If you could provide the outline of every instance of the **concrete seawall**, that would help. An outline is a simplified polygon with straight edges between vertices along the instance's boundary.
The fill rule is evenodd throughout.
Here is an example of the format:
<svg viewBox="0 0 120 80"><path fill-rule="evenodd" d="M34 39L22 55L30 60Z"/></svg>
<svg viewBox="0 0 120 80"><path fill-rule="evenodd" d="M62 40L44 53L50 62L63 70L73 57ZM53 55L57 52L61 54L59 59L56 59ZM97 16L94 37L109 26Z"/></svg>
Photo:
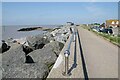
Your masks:
<svg viewBox="0 0 120 80"><path fill-rule="evenodd" d="M63 73L65 69L65 66L64 53L67 47L70 40L70 37L73 35L70 35L70 36L61 52L60 53L60 54L55 63L47 78L47 79L52 78L84 78L83 69L82 71L83 67L82 69L82 64L81 57L79 49L79 45L77 45L78 43L78 37L76 37L76 41L72 42L71 45L70 49L69 64L69 70L71 75L69 76L63 76L62 72Z"/></svg>

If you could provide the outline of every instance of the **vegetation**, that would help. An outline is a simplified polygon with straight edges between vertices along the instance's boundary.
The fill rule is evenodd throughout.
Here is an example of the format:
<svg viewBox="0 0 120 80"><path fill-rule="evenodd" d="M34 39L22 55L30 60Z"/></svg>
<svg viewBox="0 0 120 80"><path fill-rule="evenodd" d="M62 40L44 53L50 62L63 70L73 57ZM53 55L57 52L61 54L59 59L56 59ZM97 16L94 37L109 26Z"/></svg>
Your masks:
<svg viewBox="0 0 120 80"><path fill-rule="evenodd" d="M54 64L53 62L49 63L45 63L47 66L49 70L49 73L52 68Z"/></svg>
<svg viewBox="0 0 120 80"><path fill-rule="evenodd" d="M96 34L101 36L105 39L106 39L115 44L119 46L120 46L120 36L115 36L105 33L98 32L91 30L92 32L96 33Z"/></svg>
<svg viewBox="0 0 120 80"><path fill-rule="evenodd" d="M98 23L94 23L94 25L101 25Z"/></svg>
<svg viewBox="0 0 120 80"><path fill-rule="evenodd" d="M94 33L99 36L100 36L114 44L118 46L120 46L120 35L116 36L114 36L110 34L99 32L97 32L93 30L88 26L80 26L83 27L85 29L86 29Z"/></svg>

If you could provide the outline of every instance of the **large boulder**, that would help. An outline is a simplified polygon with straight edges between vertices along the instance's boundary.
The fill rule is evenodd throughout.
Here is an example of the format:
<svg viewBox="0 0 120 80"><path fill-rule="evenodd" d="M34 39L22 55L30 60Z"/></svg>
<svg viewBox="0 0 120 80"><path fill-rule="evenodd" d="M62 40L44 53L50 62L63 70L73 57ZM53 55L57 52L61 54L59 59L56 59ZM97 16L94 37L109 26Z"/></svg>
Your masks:
<svg viewBox="0 0 120 80"><path fill-rule="evenodd" d="M64 44L60 42L56 41L52 41L54 42L51 42L45 45L43 48L48 49L50 48L56 55L58 57L59 54L64 46Z"/></svg>
<svg viewBox="0 0 120 80"><path fill-rule="evenodd" d="M3 78L46 78L49 72L48 67L44 64L43 63L39 64L38 63L34 63L32 64L11 64L7 70L5 74L3 74Z"/></svg>
<svg viewBox="0 0 120 80"><path fill-rule="evenodd" d="M37 62L47 64L51 64L55 62L57 58L56 54L52 51L54 50L50 48L44 48L42 49L38 49L33 51L27 55L28 57L29 55L30 59L31 57L35 64Z"/></svg>
<svg viewBox="0 0 120 80"><path fill-rule="evenodd" d="M39 62L30 62L32 59L33 58L29 59L31 58L27 56L30 56L26 54L26 52L28 48L27 47L24 51L23 45L17 44L13 44L10 50L4 53L2 57L2 68L3 72L2 77L5 78L45 78L48 74L49 70L47 65L45 63L44 65L44 60L42 64L42 62L37 63ZM35 55L38 56L40 55ZM44 57L43 55L42 57Z"/></svg>
<svg viewBox="0 0 120 80"><path fill-rule="evenodd" d="M11 66L13 64L15 64L21 66L20 64L21 64L25 63L26 59L25 57L25 53L23 51L22 45L17 44L13 44L11 48L9 49L11 50L9 50L2 55L2 66L4 71L3 72L3 76L5 76L5 74L8 74L6 73L14 67L8 67ZM11 73L12 73L12 72L11 71Z"/></svg>
<svg viewBox="0 0 120 80"><path fill-rule="evenodd" d="M40 35L38 35L25 38L27 39L27 41L28 45L35 50L38 49L42 49L44 45L50 42L48 38L42 34Z"/></svg>
<svg viewBox="0 0 120 80"><path fill-rule="evenodd" d="M17 63L15 64L19 63L17 64L21 63L24 63L25 61L25 52L24 54L22 45L18 44L13 44L10 50L9 50L2 55L2 60L3 64L9 65L10 64Z"/></svg>

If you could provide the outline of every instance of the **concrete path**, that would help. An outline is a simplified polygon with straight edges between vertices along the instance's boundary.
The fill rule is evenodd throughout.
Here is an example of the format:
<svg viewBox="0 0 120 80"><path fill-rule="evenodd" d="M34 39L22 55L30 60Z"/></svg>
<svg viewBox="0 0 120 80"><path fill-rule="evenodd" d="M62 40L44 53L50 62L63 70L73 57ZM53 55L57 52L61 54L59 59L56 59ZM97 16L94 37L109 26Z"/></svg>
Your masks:
<svg viewBox="0 0 120 80"><path fill-rule="evenodd" d="M79 36L80 34L81 45L83 50L83 54L85 59L88 75L89 78L118 78L118 47L101 38L97 36L93 33L87 30L80 27L76 27L78 28Z"/></svg>
<svg viewBox="0 0 120 80"><path fill-rule="evenodd" d="M69 72L72 74L69 76L63 76L62 73L64 72L65 68L64 69L65 66L64 53L70 40L69 38L65 45L58 58L55 64L49 74L47 78L49 79L50 78L84 78L84 76L83 71L81 58L80 53L79 47L78 43L79 45L78 41L78 37L76 35L76 41L74 42L72 42L70 50L69 63Z"/></svg>

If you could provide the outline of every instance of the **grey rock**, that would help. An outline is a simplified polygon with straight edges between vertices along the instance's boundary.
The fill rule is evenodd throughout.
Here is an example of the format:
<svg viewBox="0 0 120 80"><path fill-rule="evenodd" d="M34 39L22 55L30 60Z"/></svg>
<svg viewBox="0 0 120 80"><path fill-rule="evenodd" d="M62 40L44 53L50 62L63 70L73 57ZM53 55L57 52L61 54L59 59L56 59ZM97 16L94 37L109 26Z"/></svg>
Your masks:
<svg viewBox="0 0 120 80"><path fill-rule="evenodd" d="M32 52L28 54L33 60L36 64L36 62L47 64L50 64L55 62L57 58L56 54L55 54L51 48L46 49L48 48L46 48L42 48L44 49L39 49L35 50Z"/></svg>
<svg viewBox="0 0 120 80"><path fill-rule="evenodd" d="M12 64L8 67L10 67L7 72L2 76L5 78L44 78L48 75L49 71L47 66L46 65L41 63L42 64L34 63L32 64L17 64L19 65L15 64Z"/></svg>
<svg viewBox="0 0 120 80"><path fill-rule="evenodd" d="M43 48L48 49L49 49L49 48L53 50L53 51L56 55L57 57L64 46L64 44L60 42L56 41L52 41L54 42L51 42L45 45Z"/></svg>
<svg viewBox="0 0 120 80"><path fill-rule="evenodd" d="M26 38L29 46L24 46L19 44L15 44L11 45L11 46L10 50L9 50L3 54L3 61L2 65L3 69L3 77L6 78L45 78L48 74L51 67L55 62L60 52L64 46L64 44L67 40L67 37L69 37L69 32L68 28L62 28L60 29L56 29L50 33L43 34L29 37Z"/></svg>
<svg viewBox="0 0 120 80"><path fill-rule="evenodd" d="M43 35L38 35L30 37L27 37L27 41L29 46L35 50L38 49L42 49L44 45L50 42L48 38L47 38L42 34Z"/></svg>
<svg viewBox="0 0 120 80"><path fill-rule="evenodd" d="M56 36L54 37L56 41L58 41L64 44L65 44L69 36L66 34L67 35L62 34L58 36Z"/></svg>
<svg viewBox="0 0 120 80"><path fill-rule="evenodd" d="M5 73L9 71L8 69L10 69L11 71L12 67L9 67L10 65L15 64L20 66L20 64L25 63L26 58L25 57L25 53L23 51L22 45L14 44L11 48L11 49L6 52L2 55L2 66L4 70L3 73L3 77L4 76L4 72Z"/></svg>
<svg viewBox="0 0 120 80"><path fill-rule="evenodd" d="M53 36L53 35L48 32L49 33L44 34L47 39L49 39L49 41L55 41L54 37Z"/></svg>
<svg viewBox="0 0 120 80"><path fill-rule="evenodd" d="M48 66L45 64L44 65L44 61L42 62L38 62L40 63L36 62L32 63L28 62L25 62L30 60L28 59L26 59L26 55L23 50L23 46L19 44L13 44L10 50L4 53L2 57L2 71L3 69L2 77L5 78L45 78L49 72ZM35 55L38 56L40 55ZM43 55L42 57L44 57Z"/></svg>
<svg viewBox="0 0 120 80"><path fill-rule="evenodd" d="M52 34L55 40L56 41L63 42L61 43L66 43L67 40L69 36L70 32L70 27L68 27L64 26L64 27L59 28L61 29L56 29L49 34Z"/></svg>
<svg viewBox="0 0 120 80"><path fill-rule="evenodd" d="M16 44L14 44L11 48L11 49L6 52L2 55L2 60L3 64L8 65L15 63L17 64L22 63L26 62L25 61L25 52L24 54L22 45Z"/></svg>

